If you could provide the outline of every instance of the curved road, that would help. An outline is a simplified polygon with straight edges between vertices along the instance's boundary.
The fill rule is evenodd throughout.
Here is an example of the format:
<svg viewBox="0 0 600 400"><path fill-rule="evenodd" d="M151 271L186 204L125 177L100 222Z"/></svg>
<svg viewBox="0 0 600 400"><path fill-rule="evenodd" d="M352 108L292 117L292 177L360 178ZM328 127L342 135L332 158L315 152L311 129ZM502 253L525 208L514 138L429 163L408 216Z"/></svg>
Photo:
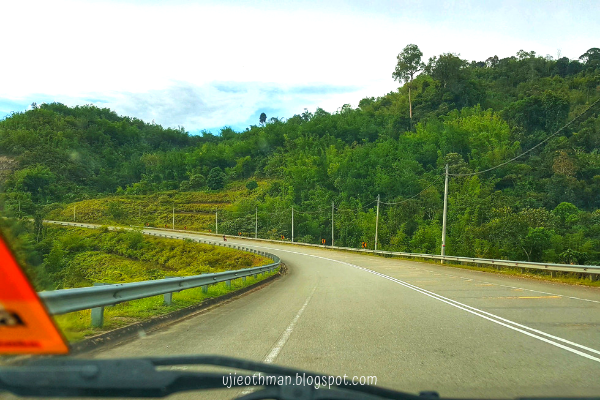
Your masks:
<svg viewBox="0 0 600 400"><path fill-rule="evenodd" d="M377 376L377 385L405 391L437 390L444 397L590 396L600 394L600 290L512 277L422 263L324 249L229 238L229 242L257 248L277 254L289 268L288 274L264 288L202 314L125 344L96 352L97 357L130 357L151 355L218 354L239 357L336 375ZM213 392L217 398L231 398L240 394L239 388ZM199 237L214 241L219 239L190 233L171 233L180 237ZM198 394L179 394L176 398L197 398Z"/></svg>

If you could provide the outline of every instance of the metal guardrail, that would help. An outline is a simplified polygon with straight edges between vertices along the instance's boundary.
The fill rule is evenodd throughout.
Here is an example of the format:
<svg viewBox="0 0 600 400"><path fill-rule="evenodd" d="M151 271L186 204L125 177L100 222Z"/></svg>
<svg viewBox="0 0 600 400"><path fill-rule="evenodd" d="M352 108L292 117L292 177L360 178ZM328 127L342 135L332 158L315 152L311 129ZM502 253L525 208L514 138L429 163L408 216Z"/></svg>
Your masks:
<svg viewBox="0 0 600 400"><path fill-rule="evenodd" d="M452 262L457 262L465 264L486 265L496 267L509 267L525 269L533 269L550 271L573 272L585 274L589 274L589 278L593 281L598 279L600 275L600 266L588 265L578 265L534 262L505 260L455 256L400 252L396 252L380 250L359 249L355 248L332 246L277 240L230 235L226 235L231 238L247 239L257 241L286 244L292 244L320 248L324 248L362 253L366 253L420 259L428 259ZM222 237L214 233L197 232L203 235ZM192 231L171 230L167 230L172 232L193 233ZM154 230L165 231L163 228L151 228ZM69 226L72 223L62 223ZM85 226L83 223L79 226ZM205 243L213 243L207 241Z"/></svg>
<svg viewBox="0 0 600 400"><path fill-rule="evenodd" d="M386 251L382 250L359 249L355 248L331 246L296 242L268 239L229 235L227 237L275 243L288 244L347 251L372 254L383 255L421 259L428 259L452 262L459 262L465 264L488 265L496 267L508 267L534 269L550 271L573 272L589 274L590 280L597 280L600 273L600 266L588 265L579 265L548 263L491 259L468 257L414 253ZM210 233L198 232L204 235L217 236L222 236ZM152 228L161 230L163 228ZM191 232L189 231L178 231L181 232Z"/></svg>
<svg viewBox="0 0 600 400"><path fill-rule="evenodd" d="M172 302L172 293L193 288L202 287L203 292L206 293L209 285L225 281L230 288L232 280L237 279L245 280L248 276L256 277L260 274L273 271L280 266L281 260L275 255L261 251L237 245L207 241L200 239L188 239L195 242L204 243L246 251L269 258L274 262L263 266L223 272L183 277L173 277L162 279L120 284L101 284L97 286L39 292L39 297L44 301L49 312L54 315L89 309L92 309L92 326L98 327L103 325L103 315L104 307L113 306L120 303L163 294L166 305ZM70 226L90 227L91 224L78 224L50 221L46 222ZM184 239L172 235L145 232L154 236Z"/></svg>

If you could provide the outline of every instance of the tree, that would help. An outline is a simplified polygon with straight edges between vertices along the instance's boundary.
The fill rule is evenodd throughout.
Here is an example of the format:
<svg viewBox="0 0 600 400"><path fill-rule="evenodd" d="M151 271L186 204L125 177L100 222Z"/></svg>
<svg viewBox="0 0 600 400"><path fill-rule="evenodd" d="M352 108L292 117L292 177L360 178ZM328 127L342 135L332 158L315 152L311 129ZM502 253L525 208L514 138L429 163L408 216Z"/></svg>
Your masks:
<svg viewBox="0 0 600 400"><path fill-rule="evenodd" d="M487 67L494 67L499 64L499 59L497 55L488 58L485 62Z"/></svg>
<svg viewBox="0 0 600 400"><path fill-rule="evenodd" d="M530 228L527 235L522 242L522 248L526 254L528 261L541 262L544 251L551 247L551 238L554 233L553 231L542 227Z"/></svg>
<svg viewBox="0 0 600 400"><path fill-rule="evenodd" d="M567 76L568 72L568 69L570 61L567 57L562 57L556 61L555 67L555 71L559 76L563 77Z"/></svg>
<svg viewBox="0 0 600 400"><path fill-rule="evenodd" d="M423 54L420 50L417 45L409 44L403 50L397 57L397 64L392 76L396 81L408 83L409 95L409 115L412 122L412 112L411 89L412 82L415 74L424 69L424 64L421 60Z"/></svg>
<svg viewBox="0 0 600 400"><path fill-rule="evenodd" d="M260 124L262 124L264 126L266 122L267 118L266 114L263 111L260 115L259 120Z"/></svg>
<svg viewBox="0 0 600 400"><path fill-rule="evenodd" d="M214 167L210 172L207 179L207 185L211 190L215 190L222 189L225 184L226 176L224 172L218 167Z"/></svg>
<svg viewBox="0 0 600 400"><path fill-rule="evenodd" d="M246 188L251 191L257 188L258 186L257 182L255 180L251 180L246 184Z"/></svg>
<svg viewBox="0 0 600 400"><path fill-rule="evenodd" d="M194 174L190 176L189 181L190 188L195 189L199 189L203 187L206 183L206 180L204 176L200 174Z"/></svg>
<svg viewBox="0 0 600 400"><path fill-rule="evenodd" d="M584 63L585 63L587 68L593 68L600 67L600 48L591 48L578 58Z"/></svg>
<svg viewBox="0 0 600 400"><path fill-rule="evenodd" d="M456 55L451 53L446 53L436 57L431 57L426 68L426 72L433 78L441 83L444 88L448 87L462 79L464 74L462 70L466 67L467 63Z"/></svg>
<svg viewBox="0 0 600 400"><path fill-rule="evenodd" d="M566 223L573 220L575 216L579 213L579 209L571 203L567 202L562 202L556 206L552 212L559 220L560 225L564 227Z"/></svg>
<svg viewBox="0 0 600 400"><path fill-rule="evenodd" d="M46 199L50 185L54 182L56 177L54 173L52 173L48 167L40 165L29 167L18 171L14 173L15 189L22 191L29 192L34 202L41 202Z"/></svg>

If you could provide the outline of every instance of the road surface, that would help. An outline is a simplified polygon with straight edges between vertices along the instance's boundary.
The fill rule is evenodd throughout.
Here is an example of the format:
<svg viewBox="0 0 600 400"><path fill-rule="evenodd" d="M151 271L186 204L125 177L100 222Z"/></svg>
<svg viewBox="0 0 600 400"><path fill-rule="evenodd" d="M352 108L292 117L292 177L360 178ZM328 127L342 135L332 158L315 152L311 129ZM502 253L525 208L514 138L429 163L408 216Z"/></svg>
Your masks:
<svg viewBox="0 0 600 400"><path fill-rule="evenodd" d="M377 385L405 391L436 390L443 396L462 397L573 396L600 395L600 290L512 277L436 265L315 248L228 238L229 243L245 245L274 253L290 268L288 274L265 288L204 314L127 344L97 353L97 357L193 354L217 354L240 357L337 375L377 376ZM187 233L178 233L179 237L203 237ZM239 394L225 391L224 398ZM176 398L193 398L188 394ZM207 240L220 240L206 235Z"/></svg>
<svg viewBox="0 0 600 400"><path fill-rule="evenodd" d="M98 358L203 354L217 354L244 358L341 376L376 376L378 386L416 393L422 390L436 390L444 397L462 397L507 398L527 396L588 396L600 394L600 290L468 270L438 265L316 248L229 238L228 242L257 248L278 255L289 268L289 273L262 289L202 314L119 346L99 350L91 355ZM207 398L233 398L243 393L236 388L210 392ZM222 239L188 233L172 233L182 237L197 237L217 241ZM200 398L196 392L172 396L177 399Z"/></svg>

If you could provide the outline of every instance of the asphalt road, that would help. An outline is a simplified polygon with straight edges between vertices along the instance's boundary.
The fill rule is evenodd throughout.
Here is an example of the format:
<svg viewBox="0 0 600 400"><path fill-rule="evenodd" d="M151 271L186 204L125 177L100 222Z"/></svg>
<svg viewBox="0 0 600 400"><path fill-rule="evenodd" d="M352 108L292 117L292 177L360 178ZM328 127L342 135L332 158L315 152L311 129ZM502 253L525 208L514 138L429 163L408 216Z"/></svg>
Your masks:
<svg viewBox="0 0 600 400"><path fill-rule="evenodd" d="M322 249L229 238L229 243L241 243L277 254L289 268L289 273L265 288L204 314L127 344L97 353L97 357L194 354L216 354L246 358L336 375L377 376L377 385L405 391L437 390L442 396L464 397L571 396L600 395L600 290L512 277L429 264ZM215 397L230 398L240 393L232 388ZM185 393L176 398L193 398ZM180 233L181 237L198 235Z"/></svg>
<svg viewBox="0 0 600 400"><path fill-rule="evenodd" d="M202 314L125 344L96 352L93 356L102 358L170 355L215 354L239 357L336 375L359 376L376 376L378 386L416 393L422 390L436 390L444 397L462 397L507 398L529 396L583 396L600 395L600 290L474 271L444 266L300 246L260 242L230 238L229 243L241 243L277 254L289 268L288 274L262 289ZM231 398L241 395L239 388L211 392L206 398ZM199 398L197 393L174 395L178 399ZM181 232L180 237L201 236ZM211 241L219 238L205 236Z"/></svg>

